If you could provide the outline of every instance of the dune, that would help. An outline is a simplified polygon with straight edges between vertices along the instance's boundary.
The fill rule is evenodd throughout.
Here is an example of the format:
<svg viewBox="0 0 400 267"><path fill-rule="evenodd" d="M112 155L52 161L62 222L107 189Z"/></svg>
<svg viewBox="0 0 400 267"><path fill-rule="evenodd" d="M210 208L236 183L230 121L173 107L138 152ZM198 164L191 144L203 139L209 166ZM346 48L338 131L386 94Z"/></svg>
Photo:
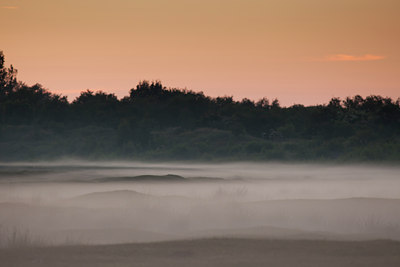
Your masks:
<svg viewBox="0 0 400 267"><path fill-rule="evenodd" d="M94 192L82 195L72 198L74 200L85 200L89 201L92 200L96 201L101 200L110 200L110 198L137 198L150 197L150 195L149 195L132 190L113 190L115 191Z"/></svg>
<svg viewBox="0 0 400 267"><path fill-rule="evenodd" d="M186 197L180 196L169 195L165 196L156 196L148 194L142 193L132 190L111 190L113 191L94 192L78 196L65 200L63 204L73 204L82 206L87 207L92 207L105 208L110 207L137 208L139 204L143 207L150 205L157 204L161 205L164 204L169 206L174 205L189 204L187 203L197 201L199 200L190 199Z"/></svg>
<svg viewBox="0 0 400 267"><path fill-rule="evenodd" d="M156 242L181 239L180 237L175 235L131 228L100 228L96 229L90 228L84 229L69 229L50 232L43 238L57 244L64 244L69 242L77 244L89 245L92 244L112 244L131 243Z"/></svg>
<svg viewBox="0 0 400 267"><path fill-rule="evenodd" d="M118 177L113 177L99 178L94 180L94 181L101 182L182 182L187 180L183 177L178 175L170 174L166 174L168 175L140 175L136 176Z"/></svg>
<svg viewBox="0 0 400 267"><path fill-rule="evenodd" d="M165 175L141 175L135 176L109 177L97 178L90 181L93 182L149 182L217 182L228 181L222 178L216 177L204 177L200 176L192 177L184 177L179 175L171 174Z"/></svg>
<svg viewBox="0 0 400 267"><path fill-rule="evenodd" d="M225 238L235 238L268 239L322 239L332 235L328 233L317 233L304 231L297 229L292 229L279 227L267 226L259 226L257 227L240 228L222 229L209 229L204 231L200 231L193 233L193 237L202 237Z"/></svg>

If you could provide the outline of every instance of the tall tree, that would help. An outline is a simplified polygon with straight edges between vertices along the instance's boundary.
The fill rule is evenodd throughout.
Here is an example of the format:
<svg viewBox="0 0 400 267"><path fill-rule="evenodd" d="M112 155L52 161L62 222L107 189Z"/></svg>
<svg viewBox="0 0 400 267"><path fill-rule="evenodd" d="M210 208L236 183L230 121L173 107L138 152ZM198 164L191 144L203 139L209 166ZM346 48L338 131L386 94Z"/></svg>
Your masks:
<svg viewBox="0 0 400 267"><path fill-rule="evenodd" d="M16 80L17 71L11 64L9 68L5 68L5 58L3 52L4 51L0 51L0 99L2 98L10 92L17 84L17 78Z"/></svg>

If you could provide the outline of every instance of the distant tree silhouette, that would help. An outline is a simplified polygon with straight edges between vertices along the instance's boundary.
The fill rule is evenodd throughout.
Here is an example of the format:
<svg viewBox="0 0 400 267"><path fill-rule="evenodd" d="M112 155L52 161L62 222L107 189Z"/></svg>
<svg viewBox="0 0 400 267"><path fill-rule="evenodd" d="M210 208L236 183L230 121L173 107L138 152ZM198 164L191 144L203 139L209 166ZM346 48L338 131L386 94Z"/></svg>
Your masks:
<svg viewBox="0 0 400 267"><path fill-rule="evenodd" d="M165 89L162 85L160 81L156 81L151 83L151 84L147 81L141 81L136 87L136 89L131 89L130 92L130 98L133 99L136 97L147 97L156 96L160 97L163 93Z"/></svg>
<svg viewBox="0 0 400 267"><path fill-rule="evenodd" d="M17 71L11 64L9 68L5 68L5 57L2 50L1 52L0 50L0 98L3 97L11 92L17 85L17 78L16 80Z"/></svg>
<svg viewBox="0 0 400 267"><path fill-rule="evenodd" d="M85 90L70 103L66 97L52 93L39 84L30 86L18 81L16 77L17 71L12 67L5 67L4 53L0 52L0 160L18 160L72 156L95 158L177 159L181 159L290 160L385 160L400 161L400 99L395 101L390 98L373 95L364 98L358 95L344 99L332 98L328 104L311 106L295 105L288 107L281 107L277 99L271 100L264 98L256 102L246 98L238 102L230 96L211 98L200 92L164 87L160 81L141 81L136 87L131 89L128 96L118 99L116 95L100 91Z"/></svg>

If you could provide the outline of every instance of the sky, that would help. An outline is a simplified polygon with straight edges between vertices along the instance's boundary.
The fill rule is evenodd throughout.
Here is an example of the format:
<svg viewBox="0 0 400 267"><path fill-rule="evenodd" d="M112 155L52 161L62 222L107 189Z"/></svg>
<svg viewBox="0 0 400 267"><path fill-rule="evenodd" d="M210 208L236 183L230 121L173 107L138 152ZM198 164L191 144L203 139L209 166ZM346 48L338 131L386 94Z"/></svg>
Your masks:
<svg viewBox="0 0 400 267"><path fill-rule="evenodd" d="M201 91L210 96L232 96L237 100L244 98L255 100L265 97L271 99L278 98L283 106L298 104L310 105L327 103L333 97L376 94L397 99L400 95L400 0L198 0L0 0L0 48L6 56L6 65L11 64L18 69L18 78L30 85L38 83L53 92L67 96L72 101L83 89L102 90L122 97L141 80L161 80L164 86Z"/></svg>

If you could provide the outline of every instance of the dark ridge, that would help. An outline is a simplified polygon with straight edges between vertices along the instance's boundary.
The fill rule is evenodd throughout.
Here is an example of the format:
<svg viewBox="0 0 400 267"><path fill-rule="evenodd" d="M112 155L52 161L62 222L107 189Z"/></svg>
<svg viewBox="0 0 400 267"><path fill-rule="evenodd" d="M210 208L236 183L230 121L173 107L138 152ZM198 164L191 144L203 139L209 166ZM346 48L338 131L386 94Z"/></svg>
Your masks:
<svg viewBox="0 0 400 267"><path fill-rule="evenodd" d="M166 175L142 175L136 176L116 177L112 177L100 178L93 181L102 182L177 182L188 181L187 179L178 175L168 174Z"/></svg>

